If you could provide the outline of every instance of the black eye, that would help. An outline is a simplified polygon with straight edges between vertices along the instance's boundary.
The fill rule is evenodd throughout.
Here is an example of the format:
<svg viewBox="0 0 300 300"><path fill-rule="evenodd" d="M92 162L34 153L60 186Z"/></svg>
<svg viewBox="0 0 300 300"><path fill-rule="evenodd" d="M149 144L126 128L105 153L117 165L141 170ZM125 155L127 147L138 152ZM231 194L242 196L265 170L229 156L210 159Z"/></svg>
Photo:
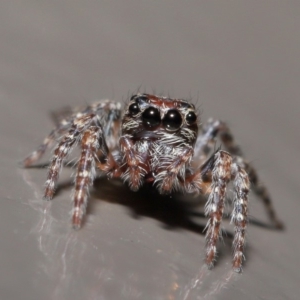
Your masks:
<svg viewBox="0 0 300 300"><path fill-rule="evenodd" d="M186 115L186 121L188 125L192 125L197 119L197 117L195 113L191 111Z"/></svg>
<svg viewBox="0 0 300 300"><path fill-rule="evenodd" d="M182 118L180 114L177 110L169 110L165 116L163 120L163 124L166 129L171 131L175 131L175 130L179 129L182 123Z"/></svg>
<svg viewBox="0 0 300 300"><path fill-rule="evenodd" d="M161 121L160 116L159 110L153 107L149 107L143 112L142 116L143 122L146 126L151 127L155 127L159 125Z"/></svg>
<svg viewBox="0 0 300 300"><path fill-rule="evenodd" d="M137 115L140 111L139 107L137 103L134 103L130 105L128 110L129 110L130 115L133 116Z"/></svg>

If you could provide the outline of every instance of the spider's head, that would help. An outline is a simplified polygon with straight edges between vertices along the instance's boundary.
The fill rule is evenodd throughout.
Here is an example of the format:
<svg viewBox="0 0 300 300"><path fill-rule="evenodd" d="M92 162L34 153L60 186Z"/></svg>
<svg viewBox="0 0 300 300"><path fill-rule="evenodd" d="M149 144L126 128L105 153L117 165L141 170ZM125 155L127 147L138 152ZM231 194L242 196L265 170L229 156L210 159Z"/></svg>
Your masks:
<svg viewBox="0 0 300 300"><path fill-rule="evenodd" d="M146 94L138 94L131 97L125 112L122 122L122 135L127 134L131 135L134 140L160 140L167 143L176 144L186 143L193 146L196 140L198 129L198 122L194 105L184 100L178 99L174 99Z"/></svg>

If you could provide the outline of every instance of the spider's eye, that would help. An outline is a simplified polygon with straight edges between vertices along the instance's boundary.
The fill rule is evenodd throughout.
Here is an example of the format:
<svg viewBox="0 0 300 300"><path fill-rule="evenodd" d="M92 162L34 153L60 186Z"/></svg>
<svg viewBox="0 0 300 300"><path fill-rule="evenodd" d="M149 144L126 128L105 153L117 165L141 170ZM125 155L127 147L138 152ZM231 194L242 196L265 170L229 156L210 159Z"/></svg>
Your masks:
<svg viewBox="0 0 300 300"><path fill-rule="evenodd" d="M175 131L179 129L182 123L182 119L181 115L178 111L174 109L175 110L169 110L166 115L165 115L163 120L163 124L166 129L170 131Z"/></svg>
<svg viewBox="0 0 300 300"><path fill-rule="evenodd" d="M197 119L197 118L196 114L192 111L190 111L186 116L186 121L188 125L192 125Z"/></svg>
<svg viewBox="0 0 300 300"><path fill-rule="evenodd" d="M137 115L140 111L139 107L137 103L134 103L130 105L128 109L131 116L133 116Z"/></svg>
<svg viewBox="0 0 300 300"><path fill-rule="evenodd" d="M147 126L151 128L151 127L155 127L159 125L161 121L160 116L159 110L153 107L149 107L143 112L142 117L143 123Z"/></svg>

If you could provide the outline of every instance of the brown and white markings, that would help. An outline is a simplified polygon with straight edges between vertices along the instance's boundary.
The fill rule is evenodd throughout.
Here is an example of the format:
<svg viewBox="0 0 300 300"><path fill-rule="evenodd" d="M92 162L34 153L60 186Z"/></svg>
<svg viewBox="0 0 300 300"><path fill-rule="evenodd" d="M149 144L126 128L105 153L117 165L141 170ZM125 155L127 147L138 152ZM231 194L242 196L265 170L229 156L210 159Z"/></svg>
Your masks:
<svg viewBox="0 0 300 300"><path fill-rule="evenodd" d="M37 149L22 162L25 168L35 163L55 141L59 141L54 151L48 174L44 197L48 200L53 197L56 183L64 161L73 148L79 144L81 153L77 166L73 196L72 224L74 228L79 229L86 209L89 187L93 182L97 168L106 173L109 178L121 178L134 192L146 183L150 184L162 194L168 194L172 192L199 193L209 195L204 211L209 218L206 229L206 264L212 268L216 257L216 246L220 237L222 220L228 183L233 182L234 192L233 208L231 221L235 227L233 246L233 270L241 272L244 255L245 234L248 221L248 196L251 182L253 189L263 202L266 208L273 225L277 228L282 228L282 224L276 214L266 187L258 179L256 172L250 164L244 160L240 147L236 144L228 127L224 122L211 119L201 127L194 105L184 100L145 94L138 94L131 97L122 114L121 104L106 100L97 102L81 110L70 111L64 118L56 117L58 125ZM213 151L218 137L226 151L222 150Z"/></svg>

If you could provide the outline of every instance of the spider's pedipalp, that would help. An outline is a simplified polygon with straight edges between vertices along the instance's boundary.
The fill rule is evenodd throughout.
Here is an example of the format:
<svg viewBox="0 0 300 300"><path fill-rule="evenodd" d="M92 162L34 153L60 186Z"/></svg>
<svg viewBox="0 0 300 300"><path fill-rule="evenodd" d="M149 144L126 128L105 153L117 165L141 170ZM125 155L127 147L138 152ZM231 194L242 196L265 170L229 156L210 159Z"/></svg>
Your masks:
<svg viewBox="0 0 300 300"><path fill-rule="evenodd" d="M129 137L124 135L120 138L120 142L119 140L121 150L124 154L125 159L128 166L126 171L123 173L122 178L129 183L130 188L135 191L138 190L143 183L146 170L145 159L140 155L136 151L133 146L133 143Z"/></svg>
<svg viewBox="0 0 300 300"><path fill-rule="evenodd" d="M166 165L165 167L162 163L161 166L161 172L158 168L159 172L159 177L158 175L155 182L159 183L157 185L160 192L162 194L170 193L171 192L173 188L177 190L179 185L178 178L178 174L180 171L185 174L185 164L186 164L188 160L190 160L193 154L193 148L191 147L184 147L180 152L173 160L174 161L166 162L165 161Z"/></svg>

